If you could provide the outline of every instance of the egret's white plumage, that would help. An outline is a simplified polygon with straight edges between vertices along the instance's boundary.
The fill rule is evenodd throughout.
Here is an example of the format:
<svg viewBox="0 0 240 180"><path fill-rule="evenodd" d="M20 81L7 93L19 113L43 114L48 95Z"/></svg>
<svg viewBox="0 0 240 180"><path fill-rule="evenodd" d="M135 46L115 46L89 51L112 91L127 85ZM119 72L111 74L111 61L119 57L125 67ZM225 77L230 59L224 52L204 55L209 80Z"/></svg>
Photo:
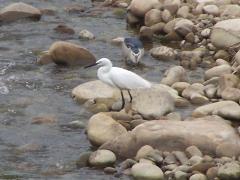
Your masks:
<svg viewBox="0 0 240 180"><path fill-rule="evenodd" d="M121 94L123 103L123 107L125 103L123 95L122 90L127 90L131 99L130 102L132 101L132 97L130 91L130 90L135 89L151 88L151 83L144 79L138 75L128 70L117 67L112 67L112 64L110 60L106 58L102 58L94 64L86 67L90 67L95 65L99 65L100 67L98 70L97 75L100 80L105 83L109 85L120 89L121 90Z"/></svg>

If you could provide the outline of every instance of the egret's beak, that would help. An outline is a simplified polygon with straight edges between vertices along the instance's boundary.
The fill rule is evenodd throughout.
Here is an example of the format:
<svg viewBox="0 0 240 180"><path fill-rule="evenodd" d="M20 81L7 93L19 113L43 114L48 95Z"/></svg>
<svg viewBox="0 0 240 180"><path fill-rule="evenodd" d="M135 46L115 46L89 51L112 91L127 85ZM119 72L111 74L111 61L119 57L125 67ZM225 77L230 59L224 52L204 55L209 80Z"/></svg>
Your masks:
<svg viewBox="0 0 240 180"><path fill-rule="evenodd" d="M84 67L86 70L86 68L90 68L90 67L98 65L98 63L95 63Z"/></svg>

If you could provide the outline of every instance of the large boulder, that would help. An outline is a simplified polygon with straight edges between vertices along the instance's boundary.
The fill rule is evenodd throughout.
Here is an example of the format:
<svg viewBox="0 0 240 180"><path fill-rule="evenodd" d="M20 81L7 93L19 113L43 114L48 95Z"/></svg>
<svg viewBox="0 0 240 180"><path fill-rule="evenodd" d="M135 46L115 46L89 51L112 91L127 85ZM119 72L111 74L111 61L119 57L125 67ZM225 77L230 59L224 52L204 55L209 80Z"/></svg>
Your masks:
<svg viewBox="0 0 240 180"><path fill-rule="evenodd" d="M172 111L174 108L174 103L179 97L177 91L170 87L166 85L162 84L153 84L152 88L147 89L131 90L131 93L133 97L132 108L135 111L140 114L147 119L152 118L157 118L167 113ZM102 103L106 104L110 109L115 101L121 101L120 91L116 88L111 87L98 80L82 84L74 88L72 92L72 97L79 102L83 103L89 100L93 100L97 103ZM128 95L124 93L125 98L128 98Z"/></svg>
<svg viewBox="0 0 240 180"><path fill-rule="evenodd" d="M174 110L174 99L171 95L170 93L163 89L152 88L150 89L140 90L136 90L133 97L132 109L140 114L146 119L156 119Z"/></svg>
<svg viewBox="0 0 240 180"><path fill-rule="evenodd" d="M218 22L218 23L213 26L213 29L212 29L210 38L213 45L219 48L227 48L239 42L240 40L240 20L239 18L237 19L230 19Z"/></svg>
<svg viewBox="0 0 240 180"><path fill-rule="evenodd" d="M203 153L210 154L215 154L217 146L225 142L235 144L239 144L240 140L239 136L232 126L224 120L218 116L207 116L202 118L198 118L190 121L179 121L159 120L155 120L141 124L134 128L133 130L103 144L100 148L104 149L108 149L114 152L116 155L124 157L134 157L136 153L141 147L145 145L149 145L156 149L163 151L174 151L178 150L183 151L188 147L194 145L198 147Z"/></svg>
<svg viewBox="0 0 240 180"><path fill-rule="evenodd" d="M147 12L155 7L159 4L159 1L157 0L147 0L149 1L143 0L132 0L131 3L128 8L129 8L130 12L135 15L140 17L144 17L144 16Z"/></svg>
<svg viewBox="0 0 240 180"><path fill-rule="evenodd" d="M196 117L200 117L213 114L214 112L215 114L220 111L218 110L225 109L230 109L235 107L239 107L239 106L236 102L232 101L222 101L218 102L212 103L205 105L201 106L197 108L193 111L192 116Z"/></svg>
<svg viewBox="0 0 240 180"><path fill-rule="evenodd" d="M49 58L55 63L61 65L78 65L82 66L90 64L95 62L97 60L96 59L92 53L90 51L83 47L79 45L68 42L62 41L57 41L51 45L47 53L48 54L45 54L40 58L38 62L41 64L41 59L48 58Z"/></svg>
<svg viewBox="0 0 240 180"><path fill-rule="evenodd" d="M119 90L108 85L104 83L99 80L94 80L96 81L92 81L81 84L76 87L72 90L72 97L77 101L80 103L83 103L91 99L111 99L116 100L120 98L120 92Z"/></svg>
<svg viewBox="0 0 240 180"><path fill-rule="evenodd" d="M0 22L10 22L15 21L21 19L26 19L38 20L41 18L41 14L40 10L28 4L20 2L16 3L14 3L4 8L0 11Z"/></svg>
<svg viewBox="0 0 240 180"><path fill-rule="evenodd" d="M127 132L127 130L120 124L111 117L108 115L104 113L99 113L94 115L89 119L87 127L87 134L88 138L93 145L97 145L98 146L103 144L108 141L117 137Z"/></svg>

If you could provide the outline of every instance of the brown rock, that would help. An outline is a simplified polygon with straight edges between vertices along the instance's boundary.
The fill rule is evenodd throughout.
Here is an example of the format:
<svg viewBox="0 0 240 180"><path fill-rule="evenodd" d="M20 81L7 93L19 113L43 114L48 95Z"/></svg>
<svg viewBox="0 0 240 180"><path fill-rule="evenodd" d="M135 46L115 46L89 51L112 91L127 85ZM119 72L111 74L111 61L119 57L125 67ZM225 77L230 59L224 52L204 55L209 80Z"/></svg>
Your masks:
<svg viewBox="0 0 240 180"><path fill-rule="evenodd" d="M75 33L75 31L71 28L63 24L59 24L58 26L53 29L58 33L67 34L71 34L71 35Z"/></svg>
<svg viewBox="0 0 240 180"><path fill-rule="evenodd" d="M15 21L21 19L25 19L40 20L41 16L41 14L40 10L28 4L20 2L16 3L13 3L8 6L4 8L0 11L0 22L10 22Z"/></svg>
<svg viewBox="0 0 240 180"><path fill-rule="evenodd" d="M38 116L40 117L36 117L32 118L32 122L30 123L35 124L52 124L57 122L57 121L56 117L52 116Z"/></svg>

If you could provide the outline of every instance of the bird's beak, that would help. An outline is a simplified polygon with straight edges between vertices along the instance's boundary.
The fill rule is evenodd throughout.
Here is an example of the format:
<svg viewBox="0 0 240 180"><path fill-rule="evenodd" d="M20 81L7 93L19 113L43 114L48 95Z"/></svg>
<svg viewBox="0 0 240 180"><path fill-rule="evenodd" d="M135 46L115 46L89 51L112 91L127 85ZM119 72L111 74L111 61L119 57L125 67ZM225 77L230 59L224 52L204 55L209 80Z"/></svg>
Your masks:
<svg viewBox="0 0 240 180"><path fill-rule="evenodd" d="M84 67L86 70L86 68L90 68L90 67L98 65L98 63L95 63Z"/></svg>

